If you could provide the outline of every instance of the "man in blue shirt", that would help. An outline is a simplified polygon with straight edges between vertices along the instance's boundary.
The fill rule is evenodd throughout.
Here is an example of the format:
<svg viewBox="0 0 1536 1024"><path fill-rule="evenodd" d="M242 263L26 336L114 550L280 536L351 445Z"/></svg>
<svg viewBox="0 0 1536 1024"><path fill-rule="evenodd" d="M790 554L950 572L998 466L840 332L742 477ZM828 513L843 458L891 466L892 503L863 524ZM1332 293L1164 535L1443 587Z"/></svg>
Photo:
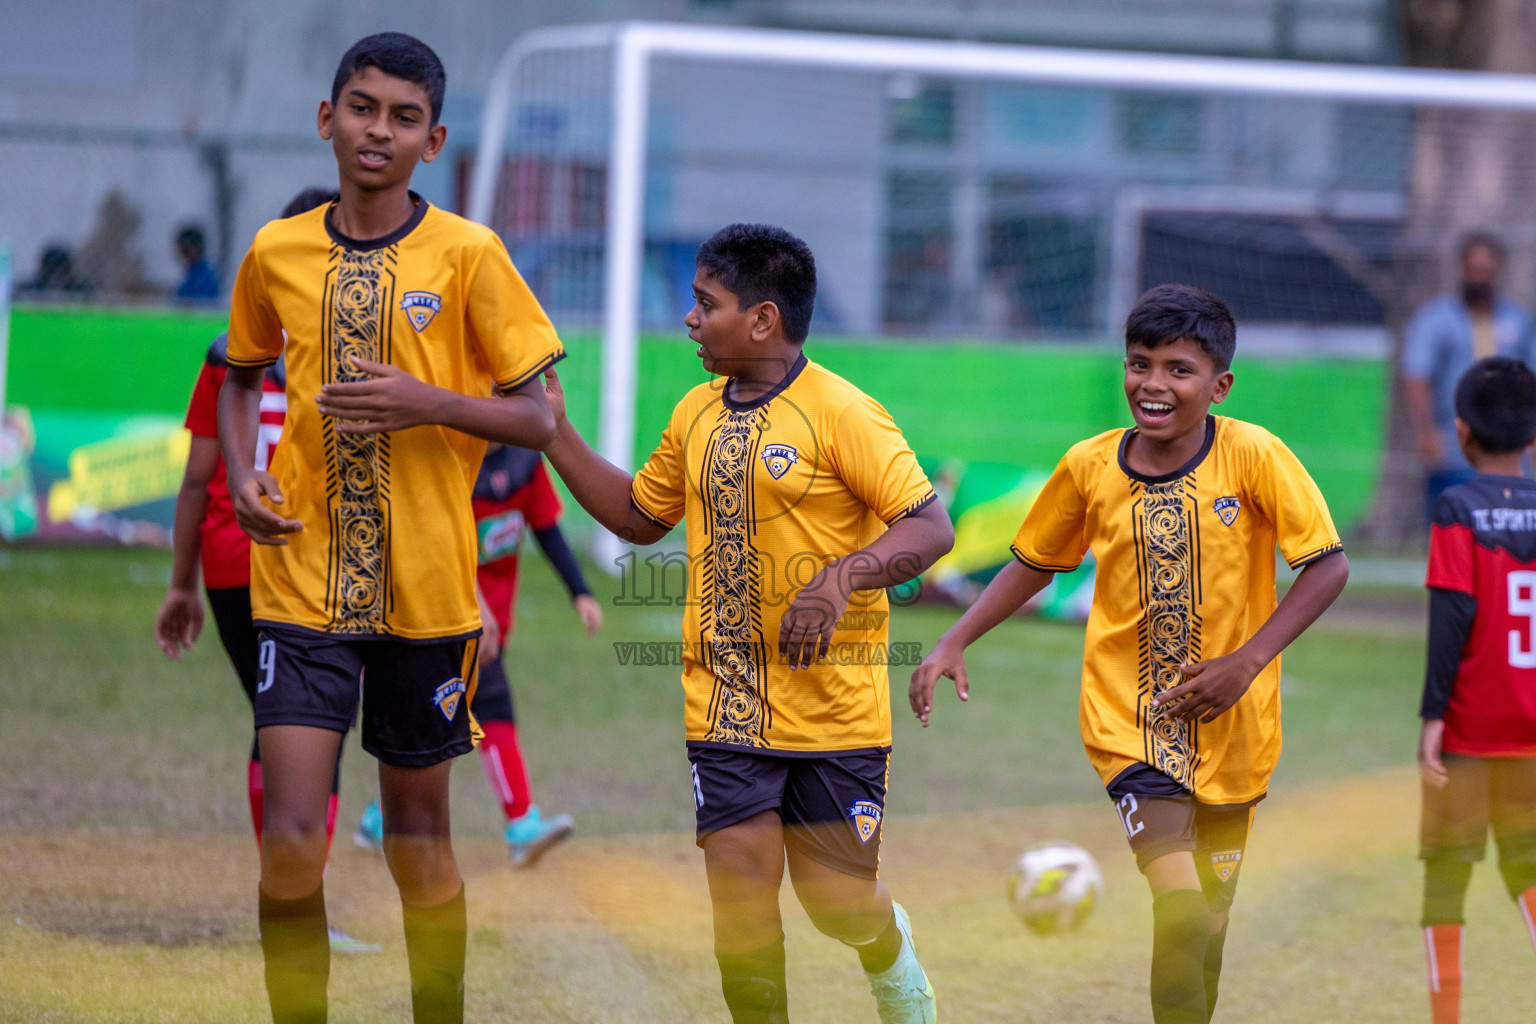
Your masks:
<svg viewBox="0 0 1536 1024"><path fill-rule="evenodd" d="M217 300L222 290L217 272L206 258L204 234L201 229L192 224L180 229L177 239L178 252L186 268L184 279L174 293L179 300Z"/></svg>
<svg viewBox="0 0 1536 1024"><path fill-rule="evenodd" d="M1403 355L1406 400L1426 474L1426 508L1431 510L1438 493L1475 475L1462 454L1455 433L1454 389L1459 378L1475 360L1494 355L1512 356L1530 363L1532 354L1531 324L1527 313L1497 289L1506 254L1503 242L1491 234L1476 232L1465 236L1460 246L1461 285L1459 294L1443 294L1422 306L1405 328Z"/></svg>

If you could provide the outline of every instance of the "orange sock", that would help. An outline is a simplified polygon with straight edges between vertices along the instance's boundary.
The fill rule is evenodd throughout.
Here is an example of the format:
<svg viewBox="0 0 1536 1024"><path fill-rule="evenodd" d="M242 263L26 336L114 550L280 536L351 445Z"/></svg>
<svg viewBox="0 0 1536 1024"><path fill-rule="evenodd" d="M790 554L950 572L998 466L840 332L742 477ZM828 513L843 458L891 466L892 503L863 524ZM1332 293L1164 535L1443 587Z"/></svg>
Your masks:
<svg viewBox="0 0 1536 1024"><path fill-rule="evenodd" d="M1519 896L1516 901L1533 947L1536 947L1536 886L1528 889Z"/></svg>
<svg viewBox="0 0 1536 1024"><path fill-rule="evenodd" d="M1437 924L1424 928L1426 946L1430 1000L1433 1024L1459 1024L1462 983L1462 946L1463 924Z"/></svg>

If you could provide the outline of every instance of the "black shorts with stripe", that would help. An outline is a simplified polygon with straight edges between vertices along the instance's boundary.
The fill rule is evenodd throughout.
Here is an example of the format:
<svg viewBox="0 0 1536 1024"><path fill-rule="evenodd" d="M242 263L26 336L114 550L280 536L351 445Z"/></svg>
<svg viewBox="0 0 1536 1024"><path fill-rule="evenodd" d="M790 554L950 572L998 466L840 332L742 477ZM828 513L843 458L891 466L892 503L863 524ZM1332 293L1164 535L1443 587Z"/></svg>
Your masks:
<svg viewBox="0 0 1536 1024"><path fill-rule="evenodd" d="M688 755L691 764L698 844L702 847L710 835L771 809L777 812L783 824L785 845L824 865L848 875L868 879L877 879L889 758L888 750L828 753L824 755L790 755L754 750L689 744Z"/></svg>
<svg viewBox="0 0 1536 1024"><path fill-rule="evenodd" d="M256 729L274 725L306 725L346 733L362 707L362 748L384 763L398 767L427 767L471 751L478 737L470 707L476 689L478 637L428 641L353 639L300 628L266 625L260 628L254 703Z"/></svg>
<svg viewBox="0 0 1536 1024"><path fill-rule="evenodd" d="M1135 764L1122 772L1105 787L1116 808L1139 868L1144 871L1155 860L1172 852L1191 851L1203 890L1213 911L1227 910L1233 902L1257 800L1231 805L1210 805L1199 800L1170 777L1145 764Z"/></svg>

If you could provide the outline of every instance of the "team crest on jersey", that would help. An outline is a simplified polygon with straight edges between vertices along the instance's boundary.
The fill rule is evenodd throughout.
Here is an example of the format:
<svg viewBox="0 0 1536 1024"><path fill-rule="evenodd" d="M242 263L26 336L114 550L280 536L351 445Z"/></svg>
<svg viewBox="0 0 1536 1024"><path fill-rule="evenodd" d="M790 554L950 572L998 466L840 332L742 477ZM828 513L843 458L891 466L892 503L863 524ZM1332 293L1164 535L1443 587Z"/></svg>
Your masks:
<svg viewBox="0 0 1536 1024"><path fill-rule="evenodd" d="M764 449L761 456L771 476L776 480L782 478L789 469L798 462L798 455L794 447L782 444L768 444Z"/></svg>
<svg viewBox="0 0 1536 1024"><path fill-rule="evenodd" d="M466 685L463 679L458 676L439 685L436 689L432 698L432 702L442 713L447 720L451 722L454 718L462 697L466 691Z"/></svg>
<svg viewBox="0 0 1536 1024"><path fill-rule="evenodd" d="M862 843L867 843L873 836L879 827L882 817L882 809L879 804L866 800L858 800L848 810L847 815L853 822Z"/></svg>
<svg viewBox="0 0 1536 1024"><path fill-rule="evenodd" d="M1213 509L1224 525L1230 527L1234 522L1240 511L1241 505L1239 498L1231 496L1225 496L1214 500Z"/></svg>
<svg viewBox="0 0 1536 1024"><path fill-rule="evenodd" d="M401 309L405 312L412 325L419 333L427 327L441 308L441 298L434 293L423 291L411 291L405 293L400 302Z"/></svg>
<svg viewBox="0 0 1536 1024"><path fill-rule="evenodd" d="M1211 853L1211 860L1212 868L1218 879L1222 882L1228 881L1238 869L1242 856L1242 850L1233 850Z"/></svg>

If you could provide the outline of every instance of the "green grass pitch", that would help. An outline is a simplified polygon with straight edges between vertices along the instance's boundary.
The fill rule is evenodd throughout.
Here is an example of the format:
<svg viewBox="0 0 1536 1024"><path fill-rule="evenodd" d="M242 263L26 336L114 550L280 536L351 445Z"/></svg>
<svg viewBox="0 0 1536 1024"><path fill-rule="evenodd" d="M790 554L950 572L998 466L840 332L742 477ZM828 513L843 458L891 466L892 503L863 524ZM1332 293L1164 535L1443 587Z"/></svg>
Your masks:
<svg viewBox="0 0 1536 1024"><path fill-rule="evenodd" d="M255 932L255 855L243 793L249 714L211 627L185 665L168 664L151 643L150 624L167 579L168 557L143 550L0 551L0 1021L256 1021L267 1020ZM574 813L579 836L533 872L512 872L499 843L499 813L473 756L455 767L454 828L470 898L468 1005L471 1020L527 1022L700 1022L725 1020L713 961L701 859L691 840L691 805L675 669L621 667L612 642L676 639L678 608L607 608L604 634L586 641L549 570L530 557L509 662L537 798L545 810ZM1000 628L971 654L972 701L963 707L945 692L930 731L919 730L905 709L905 672L892 679L896 731L883 874L912 913L920 952L947 1022L1144 1021L1151 904L1077 738L1076 710L1081 628L1018 619ZM1348 1019L1354 1024L1427 1020L1417 908L1415 736L1424 611L1415 594L1355 590L1285 657L1285 753L1270 798L1261 805L1233 917L1219 1020L1259 1022ZM408 998L398 903L381 860L351 846L347 836L376 787L371 761L352 738L347 747L339 834L326 885L336 923L385 948L381 956L332 961L332 1020L365 1022L407 1019ZM1002 895L1008 864L1030 841L1075 840L1099 857L1108 883L1105 904L1079 933L1036 939L1010 917ZM1536 961L1489 863L1476 873L1468 909L1466 1020L1524 1020ZM872 1022L874 1011L852 953L815 933L786 891L791 1013L798 1021ZM947 607L897 609L892 638L930 644L957 614Z"/></svg>

